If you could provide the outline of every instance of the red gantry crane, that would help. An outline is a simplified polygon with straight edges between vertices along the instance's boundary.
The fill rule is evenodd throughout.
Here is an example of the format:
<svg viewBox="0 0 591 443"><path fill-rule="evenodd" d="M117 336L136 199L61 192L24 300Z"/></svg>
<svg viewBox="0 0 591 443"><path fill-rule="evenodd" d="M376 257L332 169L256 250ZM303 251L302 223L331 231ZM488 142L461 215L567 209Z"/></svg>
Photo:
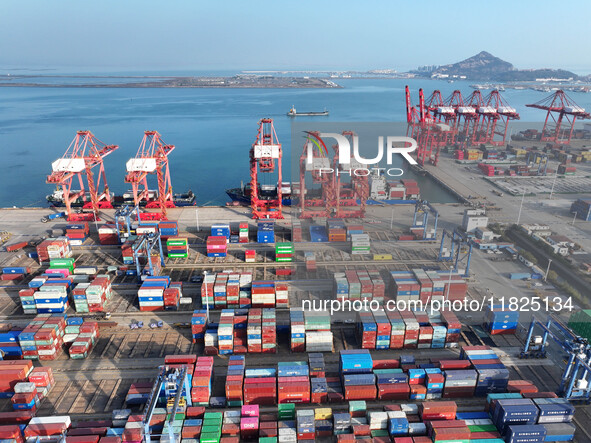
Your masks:
<svg viewBox="0 0 591 443"><path fill-rule="evenodd" d="M302 153L300 157L300 173L299 192L300 218L331 217L334 212L334 206L336 197L335 192L335 184L334 169L331 164L327 147L321 138L319 132L310 131L304 144ZM311 180L306 181L306 175L308 172L311 176ZM312 185L320 185L313 189Z"/></svg>
<svg viewBox="0 0 591 443"><path fill-rule="evenodd" d="M478 145L482 143L497 146L502 146L505 144L508 126L510 120L518 120L520 117L515 108L508 105L502 97L498 90L493 90L488 96L484 98L484 106L480 107L477 111L480 116L474 131L472 138L472 143Z"/></svg>
<svg viewBox="0 0 591 443"><path fill-rule="evenodd" d="M534 104L528 104L525 106L547 111L547 113L541 137L541 141L547 141L559 144L570 144L576 118L585 119L591 118L591 115L583 108L577 105L563 90L557 90L555 93Z"/></svg>
<svg viewBox="0 0 591 443"><path fill-rule="evenodd" d="M406 134L417 141L417 161L422 167L427 161L436 166L438 162L441 146L445 146L448 140L453 140L454 129L447 123L440 122L441 116L433 117L431 113L432 110L431 105L435 108L437 98L432 95L429 101L430 105L426 106L422 88L419 91L419 111L411 105L410 92L408 86L405 89L406 96L407 116L408 129Z"/></svg>
<svg viewBox="0 0 591 443"><path fill-rule="evenodd" d="M259 126L256 139L250 150L251 206L253 219L283 219L282 208L282 149L276 134L273 123L273 119L269 118L264 118L259 121ZM277 169L277 184L274 190L265 190L260 183L259 173L273 174Z"/></svg>
<svg viewBox="0 0 591 443"><path fill-rule="evenodd" d="M99 220L99 209L112 208L112 197L107 184L103 161L106 156L117 149L118 145L106 145L95 137L90 131L78 131L62 158L52 162L52 173L47 176L47 182L61 187L62 195L69 221L76 221L89 220L86 214L73 214L72 209L72 204L82 200L84 209L92 209L93 220ZM79 190L72 190L72 185L77 177L80 188ZM99 170L98 177L96 181L92 172L96 166ZM88 190L85 189L83 176L87 178ZM104 185L103 191L99 193L102 178Z"/></svg>
<svg viewBox="0 0 591 443"><path fill-rule="evenodd" d="M175 207L172 188L169 166L168 155L175 149L174 145L165 144L160 135L157 131L145 131L144 136L135 157L129 160L126 164L127 173L124 181L131 184L135 206L140 205L144 200L146 203L145 208L160 208L159 219L166 220L167 212L167 208ZM153 195L153 191L149 191L147 180L148 174L155 174L157 178L157 195Z"/></svg>
<svg viewBox="0 0 591 443"><path fill-rule="evenodd" d="M484 102L480 90L474 90L466 100L463 100L463 104L457 108L458 116L457 124L458 132L458 142L465 146L469 146L473 144L473 135L477 127L480 116L478 110L484 107Z"/></svg>
<svg viewBox="0 0 591 443"><path fill-rule="evenodd" d="M333 145L334 155L332 165L332 169L339 172L339 174L333 174L334 185L332 187L334 200L332 203L334 210L330 216L338 218L363 218L365 214L367 201L370 193L369 182L369 177L363 173L355 173L356 170L360 170L367 169L367 165L359 163L354 157L353 152L349 163L343 165L339 161L339 149L338 145ZM349 146L354 146L354 141L355 133L351 131L343 131L342 135L346 137L349 142ZM347 182L342 179L345 176L350 177ZM343 174L344 171L350 171L350 173Z"/></svg>

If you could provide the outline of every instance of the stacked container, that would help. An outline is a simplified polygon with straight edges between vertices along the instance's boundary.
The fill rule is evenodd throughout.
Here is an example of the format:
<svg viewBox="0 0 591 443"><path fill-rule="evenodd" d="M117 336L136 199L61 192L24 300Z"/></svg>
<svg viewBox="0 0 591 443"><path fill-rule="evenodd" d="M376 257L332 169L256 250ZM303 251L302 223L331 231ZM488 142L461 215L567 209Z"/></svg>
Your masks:
<svg viewBox="0 0 591 443"><path fill-rule="evenodd" d="M256 261L256 251L254 250L245 250L245 262L248 263L255 263Z"/></svg>
<svg viewBox="0 0 591 443"><path fill-rule="evenodd" d="M166 276L147 276L138 291L138 298L140 311L159 311L164 310L164 290L168 288L170 284L170 277Z"/></svg>
<svg viewBox="0 0 591 443"><path fill-rule="evenodd" d="M70 242L70 246L81 246L88 237L89 235L89 226L88 222L82 222L77 224L70 224L66 225L66 231L65 229L66 236Z"/></svg>
<svg viewBox="0 0 591 443"><path fill-rule="evenodd" d="M369 234L350 234L351 246L351 254L356 255L365 255L370 254L370 241Z"/></svg>
<svg viewBox="0 0 591 443"><path fill-rule="evenodd" d="M345 223L342 219L327 219L326 224L326 228L329 242L343 242L347 241L347 233Z"/></svg>
<svg viewBox="0 0 591 443"><path fill-rule="evenodd" d="M81 317L67 318L67 325L65 329L64 342L69 344L68 352L71 359L80 359L87 358L99 338L99 328L97 322L88 321L84 322Z"/></svg>
<svg viewBox="0 0 591 443"><path fill-rule="evenodd" d="M13 410L24 410L35 411L39 405L39 398L37 394L37 390L35 384L30 382L17 382L14 387L14 394L11 399L12 406Z"/></svg>
<svg viewBox="0 0 591 443"><path fill-rule="evenodd" d="M175 237L173 238L167 238L166 241L167 254L168 258L187 258L189 250L188 239L179 237Z"/></svg>
<svg viewBox="0 0 591 443"><path fill-rule="evenodd" d="M317 270L316 257L314 253L312 252L306 251L308 252L304 252L304 262L305 260L306 271L311 272L315 271Z"/></svg>
<svg viewBox="0 0 591 443"><path fill-rule="evenodd" d="M174 237L178 236L179 231L178 226L178 222L174 221L161 221L158 223L158 227L161 237L164 238Z"/></svg>
<svg viewBox="0 0 591 443"><path fill-rule="evenodd" d="M23 359L55 360L61 354L64 334L66 325L65 316L61 315L39 314L19 335L19 343L23 352Z"/></svg>
<svg viewBox="0 0 591 443"><path fill-rule="evenodd" d="M271 281L258 281L256 282L252 282L251 296L252 298L252 307L274 307L276 302L275 295L275 282Z"/></svg>
<svg viewBox="0 0 591 443"><path fill-rule="evenodd" d="M473 397L478 379L478 373L474 370L444 370L445 382L443 394L443 398L454 398Z"/></svg>
<svg viewBox="0 0 591 443"><path fill-rule="evenodd" d="M67 237L60 237L56 238L49 238L41 242L36 248L39 262L41 264L48 262L52 259L63 258L67 258L72 256L72 252L69 241Z"/></svg>
<svg viewBox="0 0 591 443"><path fill-rule="evenodd" d="M228 407L243 406L243 391L244 381L245 359L244 355L234 355L229 357L228 370L226 378L225 390L225 394Z"/></svg>
<svg viewBox="0 0 591 443"><path fill-rule="evenodd" d="M274 220L257 220L257 243L275 243L274 224Z"/></svg>
<svg viewBox="0 0 591 443"><path fill-rule="evenodd" d="M37 391L37 394L40 400L46 397L51 389L55 382L53 375L52 368L50 367L38 367L32 369L28 377L29 382L34 383Z"/></svg>
<svg viewBox="0 0 591 443"><path fill-rule="evenodd" d="M275 252L276 262L293 262L294 250L293 243L285 242L277 242L275 245Z"/></svg>
<svg viewBox="0 0 591 443"><path fill-rule="evenodd" d="M72 291L72 295L74 300L74 305L76 312L84 313L93 312L103 312L105 303L112 297L112 289L110 277L107 275L99 275L89 283L80 283L75 286Z"/></svg>
<svg viewBox="0 0 591 443"><path fill-rule="evenodd" d="M191 385L191 398L194 405L201 406L209 406L209 403L212 391L213 369L213 357L208 357L202 356L197 358L192 376Z"/></svg>
<svg viewBox="0 0 591 443"><path fill-rule="evenodd" d="M270 405L276 404L277 392L277 383L276 370L272 368L260 368L256 369L245 369L244 390L244 403L247 404Z"/></svg>
<svg viewBox="0 0 591 443"><path fill-rule="evenodd" d="M192 343L199 343L203 341L206 329L207 329L207 310L203 309L201 310L195 310L192 316L191 323Z"/></svg>
<svg viewBox="0 0 591 443"><path fill-rule="evenodd" d="M358 400L375 399L377 396L375 377L372 372L373 366L373 362L369 351L365 350L340 350L340 371L342 375L342 382L345 389L345 400Z"/></svg>
<svg viewBox="0 0 591 443"><path fill-rule="evenodd" d="M224 236L208 236L206 242L206 249L208 257L227 257L227 248L228 238Z"/></svg>
<svg viewBox="0 0 591 443"><path fill-rule="evenodd" d="M291 308L290 311L290 348L292 352L305 352L306 333L305 326L305 322L304 313L302 308Z"/></svg>
<svg viewBox="0 0 591 443"><path fill-rule="evenodd" d="M305 334L306 352L333 352L333 334L331 331L331 318L329 313L325 311L304 311Z"/></svg>
<svg viewBox="0 0 591 443"><path fill-rule="evenodd" d="M179 309L180 303L182 296L182 282L171 282L168 288L164 289L163 293L164 309L169 310L175 311Z"/></svg>
<svg viewBox="0 0 591 443"><path fill-rule="evenodd" d="M239 225L239 243L248 243L249 241L249 228L248 223L242 221Z"/></svg>
<svg viewBox="0 0 591 443"><path fill-rule="evenodd" d="M112 224L106 224L99 227L98 231L99 241L101 245L120 245L119 237L116 225Z"/></svg>
<svg viewBox="0 0 591 443"><path fill-rule="evenodd" d="M277 380L278 384L277 391L279 404L288 403L309 403L311 395L310 390L309 369L306 362L278 362Z"/></svg>
<svg viewBox="0 0 591 443"><path fill-rule="evenodd" d="M306 410L296 410L297 441L314 440L316 435L315 423L314 416L314 410L304 409Z"/></svg>
<svg viewBox="0 0 591 443"><path fill-rule="evenodd" d="M380 303L383 303L385 292L385 284L379 272L375 271L360 271L350 270L343 273L334 273L334 288L337 299L346 300L354 300L359 299L376 300Z"/></svg>
<svg viewBox="0 0 591 443"><path fill-rule="evenodd" d="M231 354L233 353L234 341L233 343L234 331L234 309L223 309L220 314L220 318L218 328L218 349L220 355Z"/></svg>
<svg viewBox="0 0 591 443"><path fill-rule="evenodd" d="M292 221L292 239L291 237L292 242L301 242L303 241L301 221L295 219L293 220Z"/></svg>
<svg viewBox="0 0 591 443"><path fill-rule="evenodd" d="M240 430L240 438L244 440L251 440L257 438L259 434L259 409L258 405L246 405L241 407Z"/></svg>

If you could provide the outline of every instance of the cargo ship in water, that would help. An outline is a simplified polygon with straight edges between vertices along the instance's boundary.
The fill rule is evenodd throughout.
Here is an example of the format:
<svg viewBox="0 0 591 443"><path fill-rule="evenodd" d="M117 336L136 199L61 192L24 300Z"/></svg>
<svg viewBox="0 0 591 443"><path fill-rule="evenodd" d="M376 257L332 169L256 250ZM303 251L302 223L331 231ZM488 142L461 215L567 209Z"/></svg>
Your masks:
<svg viewBox="0 0 591 443"><path fill-rule="evenodd" d="M178 194L173 194L173 201L176 207L192 206L196 205L196 196L190 189L186 193ZM134 200L132 191L129 191L120 196L111 193L111 198L113 206L134 205ZM63 191L57 188L53 193L46 196L46 199L50 206L55 207L65 207ZM90 194L86 192L86 201L80 196L72 203L71 207L81 207L86 203L90 201ZM156 201L158 197L158 191L148 190L148 202L144 201L140 202L140 206L144 206L151 201ZM72 194L79 192L74 190Z"/></svg>
<svg viewBox="0 0 591 443"><path fill-rule="evenodd" d="M296 108L293 105L292 107L287 114L287 116L293 117L298 116L328 116L329 112L325 109L324 111L301 112L297 112Z"/></svg>
<svg viewBox="0 0 591 443"><path fill-rule="evenodd" d="M412 203L420 199L420 190L416 181L407 179L388 181L383 175L377 174L372 174L369 178L370 189L368 203L373 204L379 203L388 204ZM233 204L250 205L251 186L248 182L246 185L241 184L241 187L226 190L227 195L229 196ZM299 182L292 183L284 182L281 188L283 206L289 206L297 204L300 188ZM277 198L277 186L273 185L260 185L259 190L259 196L264 199L272 200Z"/></svg>
<svg viewBox="0 0 591 443"><path fill-rule="evenodd" d="M226 193L230 198L232 202L236 202L245 205L250 205L251 197L251 183L241 184L241 187L228 189L227 188ZM259 198L271 200L277 199L277 185L259 185ZM292 194L292 183L283 182L281 187L282 201L282 205L287 206L291 206L293 201Z"/></svg>

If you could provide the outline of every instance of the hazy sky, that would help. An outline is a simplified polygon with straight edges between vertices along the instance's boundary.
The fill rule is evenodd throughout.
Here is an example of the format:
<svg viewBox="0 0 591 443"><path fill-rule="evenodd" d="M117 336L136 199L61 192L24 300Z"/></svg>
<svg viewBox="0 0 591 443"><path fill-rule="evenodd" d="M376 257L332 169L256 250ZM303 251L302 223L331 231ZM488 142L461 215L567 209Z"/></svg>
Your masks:
<svg viewBox="0 0 591 443"><path fill-rule="evenodd" d="M237 0L233 1L169 0L3 0L0 4L0 69L52 67L62 70L151 70L286 69L357 69L390 68L405 70L428 64L443 64L457 61L485 50L522 68L539 67L565 68L580 73L591 73L591 34L588 30L591 5L587 0L575 1L429 1L319 0L279 1Z"/></svg>

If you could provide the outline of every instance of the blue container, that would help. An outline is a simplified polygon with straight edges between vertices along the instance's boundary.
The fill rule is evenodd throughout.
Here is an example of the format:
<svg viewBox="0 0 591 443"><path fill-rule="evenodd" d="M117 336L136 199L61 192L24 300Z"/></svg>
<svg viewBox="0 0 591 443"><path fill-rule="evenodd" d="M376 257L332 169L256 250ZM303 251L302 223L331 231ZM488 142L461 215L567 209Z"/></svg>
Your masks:
<svg viewBox="0 0 591 443"><path fill-rule="evenodd" d="M546 428L542 425L512 425L508 427L506 439L505 438L506 443L527 443L544 442L546 435Z"/></svg>

